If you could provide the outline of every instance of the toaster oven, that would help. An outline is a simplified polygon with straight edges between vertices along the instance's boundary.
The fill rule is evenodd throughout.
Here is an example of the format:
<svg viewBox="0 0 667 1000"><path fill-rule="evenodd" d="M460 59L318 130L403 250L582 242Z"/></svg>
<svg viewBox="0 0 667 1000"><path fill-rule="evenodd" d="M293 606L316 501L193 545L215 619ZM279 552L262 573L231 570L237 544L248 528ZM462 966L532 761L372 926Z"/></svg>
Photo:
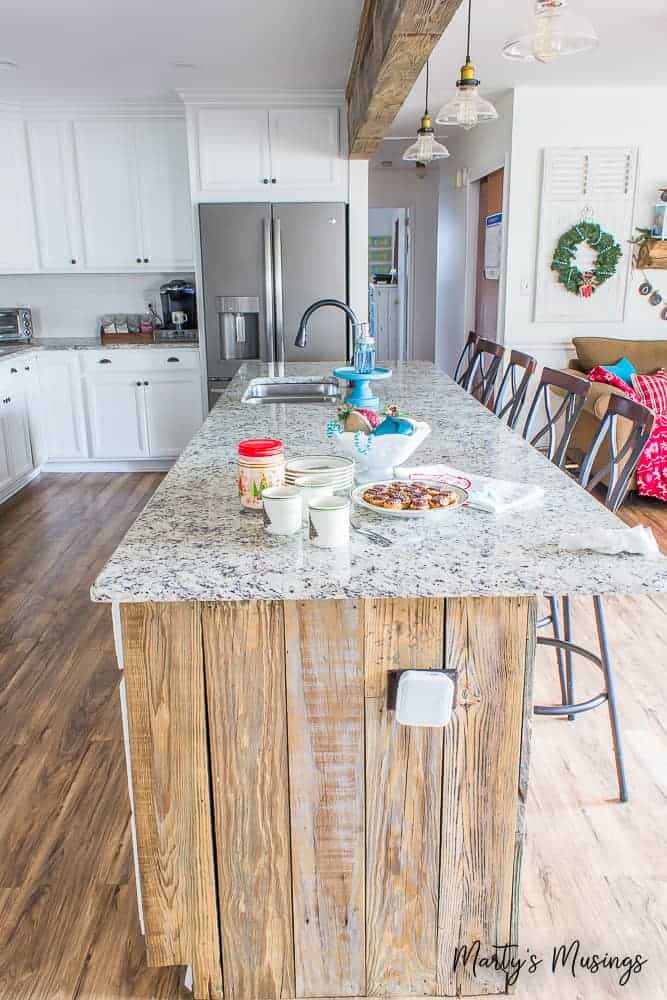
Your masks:
<svg viewBox="0 0 667 1000"><path fill-rule="evenodd" d="M12 343L29 342L33 334L33 327L31 311L29 308L20 307L18 308L0 308L0 343Z"/></svg>

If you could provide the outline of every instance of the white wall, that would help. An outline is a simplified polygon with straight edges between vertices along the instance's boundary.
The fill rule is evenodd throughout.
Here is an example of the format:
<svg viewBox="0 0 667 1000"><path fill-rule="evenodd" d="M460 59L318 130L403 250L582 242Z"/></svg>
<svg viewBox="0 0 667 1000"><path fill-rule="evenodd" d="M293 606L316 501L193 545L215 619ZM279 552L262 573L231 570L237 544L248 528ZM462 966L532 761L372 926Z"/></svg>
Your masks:
<svg viewBox="0 0 667 1000"><path fill-rule="evenodd" d="M544 363L558 367L566 361L572 336L595 336L650 339L667 339L667 324L659 319L659 309L650 307L636 292L641 279L639 272L630 271L625 319L623 323L534 323L532 319L535 283L535 261L538 233L542 151L549 146L602 146L631 145L639 148L639 176L633 225L649 226L658 187L667 185L667 131L663 125L667 100L667 87L620 87L598 87L518 88L515 92L510 195L506 309L508 342L534 353ZM667 280L662 272L652 272L655 283L667 293ZM615 234L621 242L632 236L629 232ZM528 281L528 293L522 292L521 281Z"/></svg>
<svg viewBox="0 0 667 1000"><path fill-rule="evenodd" d="M0 307L27 306L32 307L36 337L92 337L98 335L101 316L110 313L142 313L146 311L146 299L149 293L154 293L150 299L159 314L160 310L159 286L176 277L192 280L192 274L155 274L148 275L90 275L86 274L66 275L24 275L0 276Z"/></svg>
<svg viewBox="0 0 667 1000"><path fill-rule="evenodd" d="M512 145L513 93L508 93L493 101L500 117L496 120L467 131L450 128L445 142L452 155L440 165L438 210L437 285L435 362L446 371L453 373L472 319L466 313L466 302L474 301L473 290L467 284L469 276L467 261L475 255L476 246L467 245L469 229L477 227L477 204L467 187L455 188L456 171L466 169L471 183L504 166L510 154ZM504 299L499 296L500 338L504 340L505 328ZM509 180L509 169L505 177L505 198L506 204Z"/></svg>
<svg viewBox="0 0 667 1000"><path fill-rule="evenodd" d="M439 176L437 168L431 166L420 179L414 167L371 167L369 177L369 208L410 208L413 228L412 265L413 282L409 292L412 302L412 342L409 348L411 360L434 360L436 270Z"/></svg>
<svg viewBox="0 0 667 1000"><path fill-rule="evenodd" d="M349 160L349 186L348 239L349 248L348 261L348 271L349 275L348 288L349 304L362 322L368 322L368 217L369 195L369 163L364 160Z"/></svg>

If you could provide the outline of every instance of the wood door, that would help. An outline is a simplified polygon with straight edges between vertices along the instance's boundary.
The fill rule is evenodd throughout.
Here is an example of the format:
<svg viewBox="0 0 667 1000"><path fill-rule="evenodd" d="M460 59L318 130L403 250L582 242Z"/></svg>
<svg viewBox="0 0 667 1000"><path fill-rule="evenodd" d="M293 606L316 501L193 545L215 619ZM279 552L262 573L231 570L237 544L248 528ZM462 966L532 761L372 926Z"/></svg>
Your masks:
<svg viewBox="0 0 667 1000"><path fill-rule="evenodd" d="M153 267L193 268L194 253L192 216L189 181L186 130L182 120L154 120L139 121L136 126L136 140L139 192L143 238L143 255Z"/></svg>
<svg viewBox="0 0 667 1000"><path fill-rule="evenodd" d="M148 434L148 450L150 457L156 458L177 456L188 443L202 422L201 391L199 374L164 375L149 374L145 390L147 430Z"/></svg>
<svg viewBox="0 0 667 1000"><path fill-rule="evenodd" d="M475 330L481 337L496 341L497 335L499 288L500 280L485 278L484 261L485 256L486 222L487 217L502 212L503 200L504 169L499 169L480 180L476 281Z"/></svg>
<svg viewBox="0 0 667 1000"><path fill-rule="evenodd" d="M337 108L301 109L277 109L269 112L272 178L276 183L271 197L280 196L281 192L305 189L334 187L338 181L339 159L339 116Z"/></svg>
<svg viewBox="0 0 667 1000"><path fill-rule="evenodd" d="M198 111L198 133L200 188L205 191L242 191L251 194L261 192L265 198L270 178L270 167L268 113L265 109L241 108L205 108Z"/></svg>
<svg viewBox="0 0 667 1000"><path fill-rule="evenodd" d="M93 457L125 459L142 457L147 454L145 422L144 386L142 380L129 373L122 375L111 375L87 376L86 392Z"/></svg>
<svg viewBox="0 0 667 1000"><path fill-rule="evenodd" d="M134 125L130 122L87 121L75 123L75 137L77 162L81 191L83 226L87 267L94 269L138 270L143 264L143 240L140 221Z"/></svg>

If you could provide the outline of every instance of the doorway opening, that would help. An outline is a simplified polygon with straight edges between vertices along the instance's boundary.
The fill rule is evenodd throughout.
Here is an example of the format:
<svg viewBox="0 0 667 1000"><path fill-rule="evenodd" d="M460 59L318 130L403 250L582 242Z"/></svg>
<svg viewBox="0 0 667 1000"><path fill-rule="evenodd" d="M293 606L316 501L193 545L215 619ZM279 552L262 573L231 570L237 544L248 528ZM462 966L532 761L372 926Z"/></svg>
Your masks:
<svg viewBox="0 0 667 1000"><path fill-rule="evenodd" d="M410 337L410 316L411 312L410 291L410 209L406 207L388 208L369 208L369 249L368 256L369 278L369 294L373 300L371 306L375 318L376 354L379 361L398 360L407 360Z"/></svg>

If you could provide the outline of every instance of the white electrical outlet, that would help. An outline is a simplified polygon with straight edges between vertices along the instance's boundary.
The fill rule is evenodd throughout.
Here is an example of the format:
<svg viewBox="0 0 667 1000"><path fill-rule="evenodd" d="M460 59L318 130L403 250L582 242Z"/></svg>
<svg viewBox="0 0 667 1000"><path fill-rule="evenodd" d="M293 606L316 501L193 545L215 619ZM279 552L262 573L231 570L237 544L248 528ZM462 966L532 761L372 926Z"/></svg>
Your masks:
<svg viewBox="0 0 667 1000"><path fill-rule="evenodd" d="M450 721L454 696L454 684L450 676L440 671L418 670L406 670L399 676L396 695L396 719L401 725L423 727L443 727Z"/></svg>
<svg viewBox="0 0 667 1000"><path fill-rule="evenodd" d="M530 295L530 279L523 277L520 282L520 294L525 297Z"/></svg>

